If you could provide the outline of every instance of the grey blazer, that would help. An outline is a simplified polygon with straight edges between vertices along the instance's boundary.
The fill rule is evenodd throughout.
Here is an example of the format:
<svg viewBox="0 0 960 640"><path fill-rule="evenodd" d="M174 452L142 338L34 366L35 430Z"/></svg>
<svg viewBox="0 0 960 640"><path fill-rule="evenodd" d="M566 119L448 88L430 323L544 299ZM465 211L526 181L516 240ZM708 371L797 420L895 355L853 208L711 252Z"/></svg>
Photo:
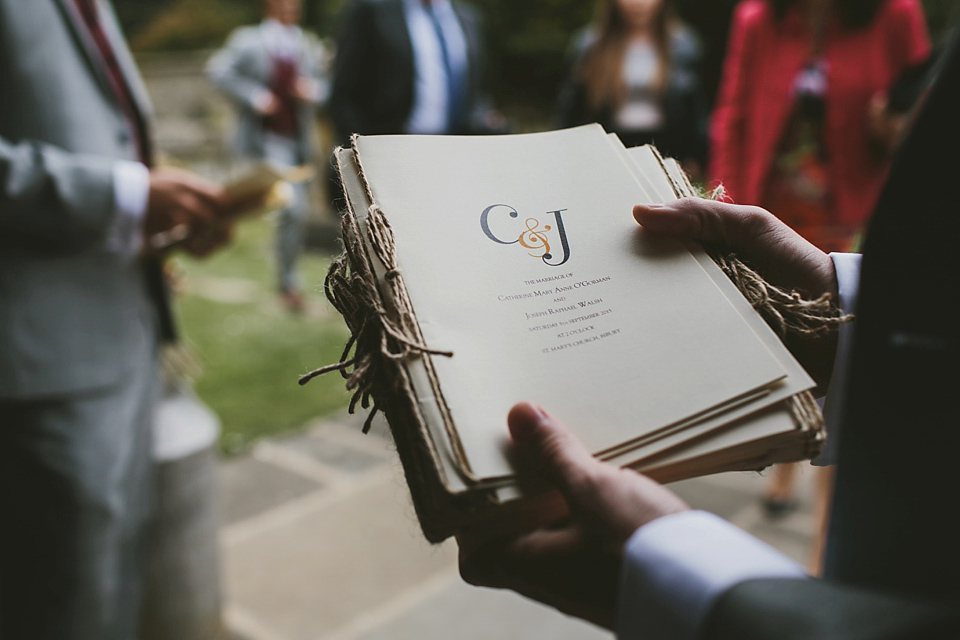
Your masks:
<svg viewBox="0 0 960 640"><path fill-rule="evenodd" d="M156 340L157 308L148 290L143 265L105 250L105 235L115 217L113 171L117 159L136 159L137 153L130 128L119 106L99 54L71 0L0 0L0 267L0 399L31 399L83 392L116 384L134 367L133 353L142 353L143 342ZM107 1L100 2L103 25L146 121L150 112L148 98Z"/></svg>
<svg viewBox="0 0 960 640"><path fill-rule="evenodd" d="M272 71L271 58L259 24L238 28L230 35L224 47L215 53L208 62L206 70L209 78L234 101L237 111L236 151L244 156L263 157L263 118L253 107L256 97L269 87ZM309 39L305 36L302 41L298 70L300 74L314 79L322 87L315 102L302 104L298 115L299 129L297 138L301 157L305 163L311 156L311 142L314 131L314 110L326 99L326 81L321 73Z"/></svg>

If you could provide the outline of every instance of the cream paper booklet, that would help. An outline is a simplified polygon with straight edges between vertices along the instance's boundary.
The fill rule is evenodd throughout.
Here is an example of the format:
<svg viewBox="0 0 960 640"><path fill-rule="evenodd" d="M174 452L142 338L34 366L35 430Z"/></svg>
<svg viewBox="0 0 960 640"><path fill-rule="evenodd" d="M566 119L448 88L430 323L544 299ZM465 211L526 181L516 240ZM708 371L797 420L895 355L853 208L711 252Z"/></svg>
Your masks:
<svg viewBox="0 0 960 640"><path fill-rule="evenodd" d="M650 147L629 151L597 124L555 132L491 137L419 136L360 136L336 154L349 210L343 213L346 251L328 275L328 294L347 320L356 341L356 356L339 368L355 367L350 384L387 414L425 535L440 540L467 524L488 523L510 527L523 517L540 518L555 505L552 496L522 496L515 482L505 418L510 407L521 399L538 402L565 424L600 458L668 480L731 469L757 469L776 461L807 457L818 449L820 419L805 393L814 383L719 268L702 250L646 234L631 217L633 204L670 200L691 190L681 170Z"/></svg>

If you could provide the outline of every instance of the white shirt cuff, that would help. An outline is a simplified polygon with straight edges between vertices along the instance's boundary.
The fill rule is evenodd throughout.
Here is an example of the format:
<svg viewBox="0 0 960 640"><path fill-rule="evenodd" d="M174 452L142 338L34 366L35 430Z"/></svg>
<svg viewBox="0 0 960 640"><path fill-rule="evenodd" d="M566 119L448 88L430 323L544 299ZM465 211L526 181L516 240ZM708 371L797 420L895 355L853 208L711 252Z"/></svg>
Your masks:
<svg viewBox="0 0 960 640"><path fill-rule="evenodd" d="M114 166L113 172L115 217L112 224L107 231L105 246L109 251L132 257L139 251L143 241L142 234L142 222L146 212L149 194L149 169L142 163L130 161L118 161Z"/></svg>
<svg viewBox="0 0 960 640"><path fill-rule="evenodd" d="M829 255L834 264L837 277L839 298L839 306L844 313L853 313L856 303L859 286L859 282L862 254L856 253L830 253Z"/></svg>
<svg viewBox="0 0 960 640"><path fill-rule="evenodd" d="M817 466L827 466L835 464L842 404L847 376L847 365L853 330L853 322L841 324L839 332L835 359L830 382L822 406L827 437L822 452L810 462ZM838 286L838 304L844 315L854 312L858 295L861 254L851 253L831 253L830 257L834 263Z"/></svg>
<svg viewBox="0 0 960 640"><path fill-rule="evenodd" d="M762 578L801 578L807 576L802 567L791 559L719 517L703 511L687 511L659 518L639 528L625 544L617 611L617 635L620 640L693 640L715 600L729 588L747 580Z"/></svg>

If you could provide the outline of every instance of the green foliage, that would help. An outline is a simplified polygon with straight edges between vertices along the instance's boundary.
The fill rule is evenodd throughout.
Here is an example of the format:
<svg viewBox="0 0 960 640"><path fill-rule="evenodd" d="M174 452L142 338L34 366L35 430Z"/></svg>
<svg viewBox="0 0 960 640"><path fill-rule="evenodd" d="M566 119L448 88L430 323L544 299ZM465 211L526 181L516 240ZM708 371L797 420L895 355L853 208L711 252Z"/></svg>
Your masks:
<svg viewBox="0 0 960 640"><path fill-rule="evenodd" d="M119 19L135 50L142 51L163 51L217 47L235 27L260 21L263 11L263 0L114 0L114 6ZM323 37L331 34L340 11L346 0L303 0L303 26Z"/></svg>
<svg viewBox="0 0 960 640"><path fill-rule="evenodd" d="M132 49L140 51L204 49L219 46L232 29L242 24L255 21L260 17L257 3L239 2L228 0L173 0L161 9L140 29L130 34Z"/></svg>
<svg viewBox="0 0 960 640"><path fill-rule="evenodd" d="M342 8L350 0L304 0L303 9L303 23L306 28L310 29L322 37L332 36L336 25L337 19Z"/></svg>
<svg viewBox="0 0 960 640"><path fill-rule="evenodd" d="M170 0L113 0L114 10L125 33L129 36L137 33L143 28L168 4Z"/></svg>

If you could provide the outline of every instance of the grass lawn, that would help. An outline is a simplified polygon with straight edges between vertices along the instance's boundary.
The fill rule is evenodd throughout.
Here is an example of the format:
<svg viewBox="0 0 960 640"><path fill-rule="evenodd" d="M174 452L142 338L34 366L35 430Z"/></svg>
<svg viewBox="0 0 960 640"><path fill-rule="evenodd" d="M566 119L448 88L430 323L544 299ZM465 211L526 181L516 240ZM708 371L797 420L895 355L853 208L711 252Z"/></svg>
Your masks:
<svg viewBox="0 0 960 640"><path fill-rule="evenodd" d="M274 283L272 217L242 222L232 245L204 261L178 256L174 261L182 279L177 303L183 340L201 366L203 371L194 379L197 394L217 413L222 421L220 449L228 454L243 450L255 439L295 429L311 419L344 408L350 398L338 373L328 374L301 388L296 381L301 373L338 360L348 334L340 316L323 297L322 281L331 256L304 253L301 263L307 307L305 314L293 315L280 304Z"/></svg>

